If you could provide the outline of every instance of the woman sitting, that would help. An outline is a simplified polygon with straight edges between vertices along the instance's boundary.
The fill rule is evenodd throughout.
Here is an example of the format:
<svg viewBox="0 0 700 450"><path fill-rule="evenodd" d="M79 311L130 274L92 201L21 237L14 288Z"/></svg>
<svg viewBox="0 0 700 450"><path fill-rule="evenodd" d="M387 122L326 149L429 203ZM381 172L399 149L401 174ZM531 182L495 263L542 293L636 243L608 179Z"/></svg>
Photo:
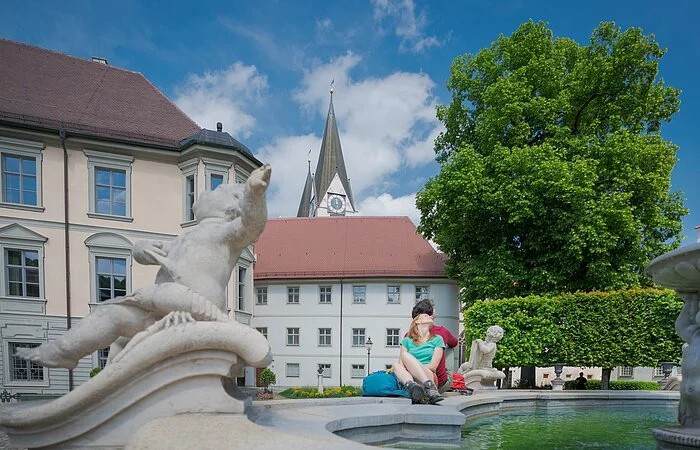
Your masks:
<svg viewBox="0 0 700 450"><path fill-rule="evenodd" d="M439 393L436 385L437 377L435 372L442 357L445 346L442 336L430 334L430 328L433 323L432 317L427 314L420 314L413 319L408 332L401 342L401 347L399 359L393 366L394 372L399 381L403 384L404 389L408 391L414 403L424 403L434 404L444 399Z"/></svg>

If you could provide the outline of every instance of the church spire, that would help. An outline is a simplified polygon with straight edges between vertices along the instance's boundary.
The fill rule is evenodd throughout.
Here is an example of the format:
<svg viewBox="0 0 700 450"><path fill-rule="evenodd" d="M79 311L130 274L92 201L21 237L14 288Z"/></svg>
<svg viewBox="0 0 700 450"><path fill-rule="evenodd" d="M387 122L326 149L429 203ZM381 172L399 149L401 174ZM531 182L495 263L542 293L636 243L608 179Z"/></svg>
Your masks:
<svg viewBox="0 0 700 450"><path fill-rule="evenodd" d="M311 212L311 205L313 194L313 179L310 168L311 166L311 161L310 156L311 150L309 150L308 169L307 176L301 198L300 204L298 210L297 217L309 217Z"/></svg>
<svg viewBox="0 0 700 450"><path fill-rule="evenodd" d="M347 210L352 211L357 211L351 191L344 160L334 110L332 81L330 92L330 101L325 128L314 179L315 189L315 194L317 198L316 202L318 205L327 194L334 178L337 175L344 191L335 193L346 195L348 200Z"/></svg>

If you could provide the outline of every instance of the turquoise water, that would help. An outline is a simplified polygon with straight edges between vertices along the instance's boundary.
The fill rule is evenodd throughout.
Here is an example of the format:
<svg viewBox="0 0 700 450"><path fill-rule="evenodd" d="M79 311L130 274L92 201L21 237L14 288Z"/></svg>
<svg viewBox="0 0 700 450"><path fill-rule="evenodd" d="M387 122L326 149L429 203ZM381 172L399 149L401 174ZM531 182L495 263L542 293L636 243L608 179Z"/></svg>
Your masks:
<svg viewBox="0 0 700 450"><path fill-rule="evenodd" d="M467 421L462 429L462 448L474 450L487 449L560 449L656 449L656 442L651 432L652 428L676 423L677 407L663 406L650 406L641 408L552 408L535 412L518 411Z"/></svg>

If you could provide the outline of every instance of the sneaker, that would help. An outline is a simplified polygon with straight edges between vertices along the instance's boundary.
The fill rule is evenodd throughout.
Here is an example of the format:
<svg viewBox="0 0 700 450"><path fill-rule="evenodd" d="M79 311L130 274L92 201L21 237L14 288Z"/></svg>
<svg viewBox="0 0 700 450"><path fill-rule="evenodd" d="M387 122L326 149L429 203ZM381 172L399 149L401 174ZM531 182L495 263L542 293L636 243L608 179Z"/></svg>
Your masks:
<svg viewBox="0 0 700 450"><path fill-rule="evenodd" d="M445 399L441 396L436 385L431 379L423 383L423 385L428 397L428 404L435 404Z"/></svg>
<svg viewBox="0 0 700 450"><path fill-rule="evenodd" d="M412 400L412 403L417 404L421 403L424 404L429 400L429 397L424 387L424 386L418 384L413 381L409 381L409 382L405 384L405 389L409 394Z"/></svg>

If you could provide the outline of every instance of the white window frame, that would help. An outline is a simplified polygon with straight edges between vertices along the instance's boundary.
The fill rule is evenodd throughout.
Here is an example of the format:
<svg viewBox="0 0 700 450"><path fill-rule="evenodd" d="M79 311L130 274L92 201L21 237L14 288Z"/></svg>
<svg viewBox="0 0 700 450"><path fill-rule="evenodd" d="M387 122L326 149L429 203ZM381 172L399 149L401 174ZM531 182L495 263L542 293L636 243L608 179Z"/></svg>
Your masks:
<svg viewBox="0 0 700 450"><path fill-rule="evenodd" d="M300 363L286 363L285 370L285 376L289 378L299 378L300 376Z"/></svg>
<svg viewBox="0 0 700 450"><path fill-rule="evenodd" d="M262 286L260 287L256 287L256 305L267 305L268 303L268 287L266 286Z"/></svg>
<svg viewBox="0 0 700 450"><path fill-rule="evenodd" d="M300 304L300 286L287 286L287 304L293 304L297 305ZM293 290L297 290L295 294ZM295 299L295 302L290 300Z"/></svg>
<svg viewBox="0 0 700 450"><path fill-rule="evenodd" d="M11 376L11 361L9 348L11 344L42 344L46 341L38 339L4 339L2 342L4 374L4 386L9 387L48 387L50 384L48 367L43 367L43 379L34 381L26 380L13 380ZM32 364L28 360L27 364Z"/></svg>
<svg viewBox="0 0 700 450"><path fill-rule="evenodd" d="M268 327L256 327L256 330L260 333L267 339L268 337Z"/></svg>
<svg viewBox="0 0 700 450"><path fill-rule="evenodd" d="M20 225L10 225L0 230L0 261L2 264L2 269L0 272L0 298L6 300L16 300L36 302L37 301L45 305L45 262L44 249L47 238L36 233ZM9 296L8 285L8 275L6 255L8 249L15 250L35 251L38 253L39 265L39 297L13 296Z"/></svg>
<svg viewBox="0 0 700 450"><path fill-rule="evenodd" d="M193 225L196 223L196 218L193 211L188 205L188 178L192 177L194 189L192 207L198 198L198 175L199 159L190 159L179 164L178 166L182 173L182 218L181 227L185 227ZM191 219L189 213L192 212Z"/></svg>
<svg viewBox="0 0 700 450"><path fill-rule="evenodd" d="M300 346L300 328L298 327L287 327L286 330L287 331L286 338L286 346L292 346L296 347ZM294 343L295 338L296 336L296 343ZM291 338L291 342L293 343L290 343L290 337Z"/></svg>
<svg viewBox="0 0 700 450"><path fill-rule="evenodd" d="M128 222L133 222L132 207L132 188L131 177L134 158L131 156L100 152L86 149L82 150L87 158L89 177L89 203L87 216L95 218ZM96 212L96 183L95 170L98 168L125 172L126 206L125 216L99 213Z"/></svg>
<svg viewBox="0 0 700 450"><path fill-rule="evenodd" d="M365 285L353 285L353 304L365 304L366 302L367 290L367 286ZM362 295L361 300L358 301L358 296L356 292L356 288L361 290Z"/></svg>
<svg viewBox="0 0 700 450"><path fill-rule="evenodd" d="M387 304L400 304L401 302L401 285L393 284L391 285L387 285ZM397 288L395 292L391 292L389 291L393 288ZM392 299L395 294L398 298L396 300L392 300Z"/></svg>
<svg viewBox="0 0 700 450"><path fill-rule="evenodd" d="M364 378L365 376L365 364L352 364L351 367L351 378Z"/></svg>
<svg viewBox="0 0 700 450"><path fill-rule="evenodd" d="M239 167L236 167L234 171L235 183L245 183L251 174L244 170Z"/></svg>
<svg viewBox="0 0 700 450"><path fill-rule="evenodd" d="M98 367L103 369L106 365L109 355L109 347L105 347L107 348L100 349L95 352L95 367Z"/></svg>
<svg viewBox="0 0 700 450"><path fill-rule="evenodd" d="M322 376L324 378L331 378L332 374L332 365L329 363L319 363L316 368L320 368L323 367L323 371Z"/></svg>
<svg viewBox="0 0 700 450"><path fill-rule="evenodd" d="M322 285L324 286L319 286L319 304L331 304L332 302L332 286L328 285Z"/></svg>
<svg viewBox="0 0 700 450"><path fill-rule="evenodd" d="M628 366L620 366L618 369L618 376L621 377L630 378L634 376L634 367Z"/></svg>
<svg viewBox="0 0 700 450"><path fill-rule="evenodd" d="M0 206L8 208L25 210L30 211L43 212L45 208L43 207L42 182L43 151L45 144L41 142L22 140L5 137L0 137L0 178L4 177L4 167L1 166L4 160L4 156L8 155L26 158L34 158L36 162L36 185L37 205L28 205L20 203L4 202L4 179L0 179Z"/></svg>
<svg viewBox="0 0 700 450"><path fill-rule="evenodd" d="M236 276L237 274L236 295L236 311L248 311L247 306L247 301L248 297L247 293L248 289L248 273L249 267L244 265L237 265ZM243 271L243 278L241 281L241 271Z"/></svg>
<svg viewBox="0 0 700 450"><path fill-rule="evenodd" d="M104 233L97 233L90 236L85 240L85 244L88 248L90 279L90 306L100 305L104 302L99 302L97 275L97 257L114 258L126 259L126 284L127 296L132 292L132 274L133 270L132 249L133 245L129 240L119 234L106 232Z"/></svg>
<svg viewBox="0 0 700 450"><path fill-rule="evenodd" d="M386 347L399 347L400 345L400 328L386 328L385 334L386 338L385 340L386 344ZM390 337L391 339L395 338L396 343L390 342ZM397 332L394 335L393 331ZM390 336L390 331L392 331L392 333Z"/></svg>
<svg viewBox="0 0 700 450"><path fill-rule="evenodd" d="M664 366L659 365L654 368L653 377L662 377L664 376L663 367Z"/></svg>
<svg viewBox="0 0 700 450"><path fill-rule="evenodd" d="M206 190L211 190L211 183L212 175L217 175L222 177L222 184L227 184L229 177L229 170L232 164L225 161L216 160L207 158L201 158L204 164L205 172L205 178Z"/></svg>
<svg viewBox="0 0 700 450"><path fill-rule="evenodd" d="M352 328L352 347L364 347L366 340L366 328Z"/></svg>
<svg viewBox="0 0 700 450"><path fill-rule="evenodd" d="M328 347L332 346L332 328L328 327L324 327L322 328L318 328L318 338L317 345L320 347ZM322 329L323 331L327 330L329 333L322 333ZM327 343L323 341L327 339Z"/></svg>
<svg viewBox="0 0 700 450"><path fill-rule="evenodd" d="M429 293L429 285L415 285L415 301L416 303L421 300L430 298ZM424 293L423 291L424 288Z"/></svg>

